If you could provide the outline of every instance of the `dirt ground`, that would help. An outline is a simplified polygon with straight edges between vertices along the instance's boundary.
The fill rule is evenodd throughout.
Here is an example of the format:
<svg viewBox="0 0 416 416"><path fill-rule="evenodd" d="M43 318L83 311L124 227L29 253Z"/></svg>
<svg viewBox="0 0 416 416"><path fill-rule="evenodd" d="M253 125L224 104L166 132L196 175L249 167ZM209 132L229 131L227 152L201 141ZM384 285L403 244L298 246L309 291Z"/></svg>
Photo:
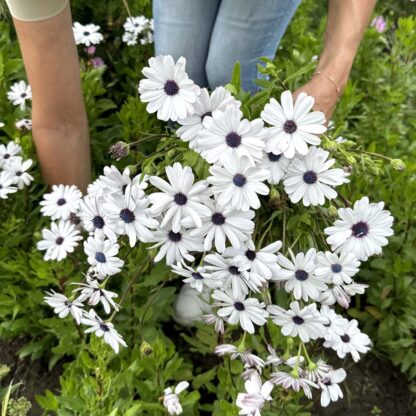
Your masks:
<svg viewBox="0 0 416 416"><path fill-rule="evenodd" d="M396 368L387 361L382 361L369 354L359 364L349 363L346 369L348 374L346 382L342 386L345 396L343 400L332 404L326 409L321 408L317 402L313 412L313 416L416 416L416 395L410 391L408 381ZM44 393L45 388L55 392L59 387L59 377L62 367L58 365L51 371L47 372L47 360L38 360L33 362L28 359L19 360L15 354L24 344L23 340L5 341L0 340L0 363L9 365L12 370L5 382L10 382L11 378L16 382L22 381L24 383L20 389L19 394L31 401L33 406L29 414L31 416L38 416L42 413L35 400L35 395ZM414 383L411 389L416 392L416 383ZM341 361L338 366L343 366Z"/></svg>

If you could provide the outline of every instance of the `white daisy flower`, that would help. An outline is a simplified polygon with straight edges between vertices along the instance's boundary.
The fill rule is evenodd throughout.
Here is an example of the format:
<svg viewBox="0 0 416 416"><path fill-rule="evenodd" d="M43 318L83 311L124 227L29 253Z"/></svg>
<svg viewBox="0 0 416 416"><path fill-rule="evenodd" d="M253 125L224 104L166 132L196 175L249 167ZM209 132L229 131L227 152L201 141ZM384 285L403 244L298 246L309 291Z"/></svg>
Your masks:
<svg viewBox="0 0 416 416"><path fill-rule="evenodd" d="M259 326L263 326L267 321L268 313L265 309L265 305L263 302L259 302L257 298L246 298L243 296L236 296L231 290L225 291L215 290L211 297L216 301L213 306L221 308L216 312L220 316L226 318L227 322L233 325L239 323L242 329L250 334L254 334L255 330L253 323Z"/></svg>
<svg viewBox="0 0 416 416"><path fill-rule="evenodd" d="M271 382L276 385L280 385L286 389L291 389L298 392L302 389L304 393L307 398L312 399L312 394L311 387L319 387L315 383L303 377L297 376L292 373L287 373L282 371L278 371L271 374Z"/></svg>
<svg viewBox="0 0 416 416"><path fill-rule="evenodd" d="M222 285L222 281L220 281L207 272L204 267L197 267L196 269L181 263L171 266L174 273L185 278L183 282L188 284L194 289L201 293L205 287L210 288L217 288Z"/></svg>
<svg viewBox="0 0 416 416"><path fill-rule="evenodd" d="M269 344L268 343L267 347L269 354L266 359L265 364L266 366L271 365L275 366L273 367L277 367L285 362L284 361L281 357L278 357L276 352L274 348Z"/></svg>
<svg viewBox="0 0 416 416"><path fill-rule="evenodd" d="M87 283L79 283L80 288L75 289L74 292L81 291L80 295L78 299L81 303L87 300L88 306L94 306L100 303L102 304L105 311L108 315L113 308L115 311L119 311L119 305L116 304L113 299L118 297L118 294L107 290L101 287L99 282L96 280L88 280Z"/></svg>
<svg viewBox="0 0 416 416"><path fill-rule="evenodd" d="M11 87L7 94L7 98L11 101L14 106L19 106L22 111L24 111L26 107L26 101L32 99L32 91L30 85L27 85L25 81L21 80L21 81L14 83Z"/></svg>
<svg viewBox="0 0 416 416"><path fill-rule="evenodd" d="M344 335L344 330L347 324L348 324L348 320L341 315L337 314L334 309L330 308L328 305L322 305L320 309L320 314L324 321L325 332L324 336L326 340L331 339L334 337Z"/></svg>
<svg viewBox="0 0 416 416"><path fill-rule="evenodd" d="M303 370L306 378L314 382L317 382L323 379L327 374L333 370L333 367L325 362L321 359L320 360L319 358L317 363L309 363L307 367Z"/></svg>
<svg viewBox="0 0 416 416"><path fill-rule="evenodd" d="M12 193L14 193L18 190L16 186L14 186L15 178L12 172L8 171L1 171L0 174L0 199L8 199L8 195Z"/></svg>
<svg viewBox="0 0 416 416"><path fill-rule="evenodd" d="M329 153L320 148L311 147L307 155L300 158L294 158L285 175L283 182L285 187L285 191L294 204L302 200L304 206L311 206L323 205L325 202L325 198L330 200L336 198L337 194L333 187L350 182L346 177L350 175L341 168L329 169L335 163L334 159L327 160Z"/></svg>
<svg viewBox="0 0 416 416"><path fill-rule="evenodd" d="M325 120L324 112L316 111L310 112L314 103L314 98L304 93L300 93L294 104L291 91L284 91L281 96L281 105L273 97L265 107L261 114L261 118L271 126L268 133L268 138L265 151L277 154L283 153L285 157L292 159L296 153L302 155L306 155L308 151L307 144L316 145L320 145L320 139L317 135L326 132L326 127L324 126Z"/></svg>
<svg viewBox="0 0 416 416"><path fill-rule="evenodd" d="M94 333L98 337L103 337L105 343L107 343L117 354L119 351L120 345L126 347L127 345L120 334L117 331L112 323L103 321L96 313L92 308L88 313L84 311L84 315L81 319L81 323L90 327L83 332L88 333Z"/></svg>
<svg viewBox="0 0 416 416"><path fill-rule="evenodd" d="M224 320L220 317L215 314L205 314L201 316L203 321L204 322L209 325L214 325L215 332L218 334L224 334L225 330L224 325Z"/></svg>
<svg viewBox="0 0 416 416"><path fill-rule="evenodd" d="M241 103L234 98L228 90L221 86L217 87L210 95L206 88L201 89L201 93L198 97L195 103L194 112L184 119L179 119L178 122L181 126L176 133L184 142L189 142L189 147L192 149L199 149L197 143L200 132L205 129L203 122L206 117L212 117L212 115L216 110L223 112L229 105L235 108L239 109Z"/></svg>
<svg viewBox="0 0 416 416"><path fill-rule="evenodd" d="M236 404L240 409L239 415L260 415L260 412L266 402L272 400L270 394L274 386L270 381L266 381L263 385L260 375L256 372L254 372L249 380L245 381L245 385L246 393L238 393L237 397Z"/></svg>
<svg viewBox="0 0 416 416"><path fill-rule="evenodd" d="M207 180L212 186L213 193L218 196L217 200L219 204L228 208L239 209L243 211L247 211L251 208L258 209L261 205L258 195L266 195L270 192L268 188L263 182L268 178L268 172L260 168L251 166L249 159L245 157L240 157L233 155L232 157L228 156L224 156L224 168L216 165L210 167L209 171L212 176L208 177Z"/></svg>
<svg viewBox="0 0 416 416"><path fill-rule="evenodd" d="M35 179L26 171L31 167L33 162L31 159L24 160L20 155L9 160L3 167L12 174L14 178L12 184L17 185L18 189L22 189L26 186L30 185L30 183Z"/></svg>
<svg viewBox="0 0 416 416"><path fill-rule="evenodd" d="M254 230L254 224L253 220L255 213L251 210L243 212L239 210L227 209L211 199L204 200L204 206L208 209L208 215L201 216L202 222L201 227L191 230L190 235L204 238L204 247L205 251L210 251L214 243L215 249L221 254L226 248L226 241L228 240L234 248L240 248L244 242L249 239ZM192 226L198 226L191 221L184 221L183 224L185 227Z"/></svg>
<svg viewBox="0 0 416 416"><path fill-rule="evenodd" d="M133 46L137 44L138 38L138 34L137 34L133 32L125 32L122 36L122 41L128 45L129 46Z"/></svg>
<svg viewBox="0 0 416 416"><path fill-rule="evenodd" d="M100 32L100 26L93 24L82 25L78 22L74 22L73 26L73 30L75 41L77 45L82 44L88 47L92 45L96 45L102 42L104 38Z"/></svg>
<svg viewBox="0 0 416 416"><path fill-rule="evenodd" d="M225 289L231 288L236 295L237 296L244 296L248 294L250 289L257 292L260 289L251 282L246 266L241 266L232 258L226 258L217 253L213 254L209 254L204 257L204 268L211 273L213 277L222 282Z"/></svg>
<svg viewBox="0 0 416 416"><path fill-rule="evenodd" d="M85 196L80 204L80 214L83 226L89 233L94 235L102 239L107 238L114 242L117 240L117 236L111 227L108 225L106 215L102 202L97 198L93 196Z"/></svg>
<svg viewBox="0 0 416 416"><path fill-rule="evenodd" d="M101 276L107 276L116 274L120 272L124 264L124 261L117 257L119 250L119 244L113 242L109 240L103 240L96 236L90 236L84 243L84 249L85 253L88 257L88 263L96 269Z"/></svg>
<svg viewBox="0 0 416 416"><path fill-rule="evenodd" d="M168 227L159 229L153 233L152 241L157 243L150 248L159 248L159 252L154 259L155 262L158 262L164 258L166 258L166 264L171 265L186 260L192 263L195 259L194 256L189 253L192 252L203 252L204 250L201 238L191 237L189 231L182 229L175 233L169 225Z"/></svg>
<svg viewBox="0 0 416 416"><path fill-rule="evenodd" d="M154 217L163 214L163 219L160 225L163 229L168 223L172 222L172 230L177 233L181 228L181 222L186 217L191 217L196 227L202 227L202 223L201 216L209 216L210 212L208 208L203 204L201 199L207 192L208 185L205 181L201 181L194 183L195 178L191 168L187 166L183 166L177 162L172 166L166 166L166 174L169 182L156 176L149 177L152 185L164 192L157 192L149 195L149 199L152 205L149 210Z"/></svg>
<svg viewBox="0 0 416 416"><path fill-rule="evenodd" d="M139 34L149 27L149 21L145 16L139 15L141 16L137 16L127 17L126 21L123 26L125 31L130 33Z"/></svg>
<svg viewBox="0 0 416 416"><path fill-rule="evenodd" d="M339 219L335 221L334 225L323 230L328 236L327 241L333 251L344 253L353 252L359 260L365 261L372 255L381 253L384 246L388 244L387 237L392 236L393 232L392 225L394 220L389 211L384 209L384 202L374 203L370 203L368 197L364 197L354 203L354 208L342 208L338 209Z"/></svg>
<svg viewBox="0 0 416 416"><path fill-rule="evenodd" d="M269 280L277 276L278 270L281 269L278 263L278 258L277 254L282 246L282 241L277 241L268 245L261 249L257 250L253 241L249 240L242 249L238 250L231 248L227 248L225 255L235 257L236 262L242 265L249 270L250 278L255 279L260 279Z"/></svg>
<svg viewBox="0 0 416 416"><path fill-rule="evenodd" d="M324 347L331 348L337 352L338 357L343 358L348 354L350 354L355 362L360 361L360 353L364 354L370 350L371 342L370 338L364 333L362 333L358 327L358 321L354 319L346 324L342 335L334 336L327 339L324 343Z"/></svg>
<svg viewBox="0 0 416 416"><path fill-rule="evenodd" d="M217 355L221 356L230 355L231 360L239 359L246 365L257 368L260 373L262 369L265 365L265 362L261 358L247 350L245 351L241 351L235 346L231 344L222 344L217 346L216 346L214 351Z"/></svg>
<svg viewBox="0 0 416 416"><path fill-rule="evenodd" d="M41 211L44 216L49 216L52 220L59 219L68 219L71 213L77 213L83 195L75 185L60 185L52 185L52 192L43 195L43 201L39 202L42 207Z"/></svg>
<svg viewBox="0 0 416 416"><path fill-rule="evenodd" d="M343 392L338 384L344 381L346 377L346 373L344 369L340 368L341 369L334 370L330 372L321 380L318 383L319 388L322 390L320 402L322 407L327 407L330 402L334 402L338 400L343 398Z"/></svg>
<svg viewBox="0 0 416 416"><path fill-rule="evenodd" d="M43 239L37 243L37 249L42 251L45 250L44 259L45 261L52 260L60 261L67 257L68 253L72 253L78 245L78 241L82 240L82 237L77 229L68 221L61 220L58 223L52 222L50 229L42 229L42 235Z"/></svg>
<svg viewBox="0 0 416 416"><path fill-rule="evenodd" d="M333 286L322 292L317 300L320 303L324 305L333 305L336 303L347 309L351 301L351 299L344 289L343 285L333 285Z"/></svg>
<svg viewBox="0 0 416 416"><path fill-rule="evenodd" d="M368 285L355 282L351 282L353 283L347 285L343 285L343 288L348 295L350 296L354 296L358 294L364 294L366 289L369 287Z"/></svg>
<svg viewBox="0 0 416 416"><path fill-rule="evenodd" d="M185 71L186 59L182 57L175 63L171 55L164 56L160 56L149 58L149 67L143 68L142 72L146 79L141 79L138 89L141 101L147 103L147 110L150 114L157 112L158 119L166 121L170 120L175 121L179 119L183 119L194 113L194 106L201 89L189 78Z"/></svg>
<svg viewBox="0 0 416 416"><path fill-rule="evenodd" d="M286 173L289 167L291 160L287 158L282 154L277 154L270 152L263 152L263 156L258 166L262 169L267 170L269 173L267 180L269 184L278 184L282 179Z"/></svg>
<svg viewBox="0 0 416 416"><path fill-rule="evenodd" d="M8 145L0 144L0 169L6 163L18 155L22 152L22 147L17 144L13 141L11 141L6 144Z"/></svg>
<svg viewBox="0 0 416 416"><path fill-rule="evenodd" d="M292 261L291 261L280 253L278 257L278 261L282 268L276 272L277 276L271 279L275 281L285 281L285 290L288 292L293 292L294 298L297 300L302 299L307 302L310 298L314 300L318 299L322 291L327 290L327 285L320 278L315 275L316 264L315 266L316 251L313 247L305 253L299 253L295 256L290 250Z"/></svg>
<svg viewBox="0 0 416 416"><path fill-rule="evenodd" d="M267 134L262 119L257 119L250 121L242 118L243 115L241 111L233 106L229 106L223 111L215 111L212 116L204 119L203 124L205 128L199 134L197 141L197 148L201 151L201 155L210 163L215 163L220 162L224 164L224 157L230 157L235 156L240 157L245 156L249 159L251 167L262 159L265 140Z"/></svg>
<svg viewBox="0 0 416 416"><path fill-rule="evenodd" d="M144 35L143 34L140 40L140 44L142 45L145 45L153 43L154 41L153 33L151 31L147 31Z"/></svg>
<svg viewBox="0 0 416 416"><path fill-rule="evenodd" d="M15 127L19 130L24 130L31 131L32 129L32 120L30 119L24 119L26 118L19 120L15 123Z"/></svg>
<svg viewBox="0 0 416 416"><path fill-rule="evenodd" d="M170 416L171 415L177 415L182 414L183 410L178 397L179 394L188 388L189 383L185 381L181 381L175 388L169 387L164 390L163 404Z"/></svg>
<svg viewBox="0 0 416 416"><path fill-rule="evenodd" d="M361 264L353 253L343 253L339 255L328 251L318 253L316 259L316 264L315 275L322 279L324 282L340 285L352 283L352 278L359 270L360 264Z"/></svg>
<svg viewBox="0 0 416 416"><path fill-rule="evenodd" d="M303 342L307 342L323 337L325 333L324 323L327 323L321 316L314 303L308 305L301 309L298 302L296 300L290 304L290 309L287 311L280 307L275 305L269 305L267 308L271 318L275 324L281 326L281 331L284 336L296 337L297 335Z"/></svg>
<svg viewBox="0 0 416 416"><path fill-rule="evenodd" d="M146 242L152 241L154 236L152 229L156 229L159 224L157 220L148 216L148 208L149 202L147 198L141 198L143 192L136 187L132 187L132 185L128 185L123 197L109 197L109 202L104 204L104 208L107 215L109 225L116 234L127 235L129 239L129 245L133 248L137 241Z"/></svg>
<svg viewBox="0 0 416 416"><path fill-rule="evenodd" d="M74 319L79 326L83 312L83 306L82 302L78 299L74 300L70 300L64 295L51 290L51 292L47 292L47 296L44 297L44 301L50 306L54 309L54 313L58 314L59 318L64 318L71 314Z"/></svg>

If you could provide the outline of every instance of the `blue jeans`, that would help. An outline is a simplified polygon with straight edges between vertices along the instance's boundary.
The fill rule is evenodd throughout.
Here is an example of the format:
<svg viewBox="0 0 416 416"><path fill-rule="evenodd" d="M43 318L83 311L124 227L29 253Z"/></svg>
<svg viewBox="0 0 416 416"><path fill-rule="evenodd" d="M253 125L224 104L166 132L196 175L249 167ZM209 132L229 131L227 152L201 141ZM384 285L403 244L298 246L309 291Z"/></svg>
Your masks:
<svg viewBox="0 0 416 416"><path fill-rule="evenodd" d="M186 69L191 79L200 86L213 88L230 82L233 68L236 61L240 61L242 85L245 90L255 92L257 88L253 81L258 77L257 58L264 56L273 59L280 41L301 0L153 0L155 55L172 55L176 61L181 55L187 59Z"/></svg>

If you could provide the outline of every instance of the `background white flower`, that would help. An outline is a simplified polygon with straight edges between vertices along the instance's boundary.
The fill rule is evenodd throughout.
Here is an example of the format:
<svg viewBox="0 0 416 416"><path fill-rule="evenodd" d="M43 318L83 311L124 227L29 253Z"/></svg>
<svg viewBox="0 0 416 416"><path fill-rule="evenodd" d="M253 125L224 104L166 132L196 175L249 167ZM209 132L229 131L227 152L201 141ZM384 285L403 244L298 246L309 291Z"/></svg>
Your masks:
<svg viewBox="0 0 416 416"><path fill-rule="evenodd" d="M103 35L99 32L100 26L93 24L89 24L83 25L78 22L74 22L73 26L73 30L75 41L77 45L82 44L86 46L97 45L103 41Z"/></svg>
<svg viewBox="0 0 416 416"><path fill-rule="evenodd" d="M19 106L22 111L26 109L26 101L32 99L32 91L30 85L27 85L25 81L21 80L21 81L14 83L11 87L7 94L7 98L11 101L14 106Z"/></svg>

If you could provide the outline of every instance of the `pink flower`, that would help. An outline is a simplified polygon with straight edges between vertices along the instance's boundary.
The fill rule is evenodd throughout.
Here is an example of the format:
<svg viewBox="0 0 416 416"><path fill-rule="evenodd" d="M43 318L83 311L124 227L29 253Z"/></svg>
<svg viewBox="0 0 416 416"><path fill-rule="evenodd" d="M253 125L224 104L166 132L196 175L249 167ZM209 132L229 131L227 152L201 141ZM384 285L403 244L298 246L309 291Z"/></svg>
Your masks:
<svg viewBox="0 0 416 416"><path fill-rule="evenodd" d="M98 57L95 57L90 59L90 62L94 68L98 68L104 66L105 64L102 58Z"/></svg>
<svg viewBox="0 0 416 416"><path fill-rule="evenodd" d="M371 24L372 27L376 27L374 28L380 33L384 32L385 31L387 27L387 23L383 16L376 16L373 20Z"/></svg>
<svg viewBox="0 0 416 416"><path fill-rule="evenodd" d="M85 52L89 55L94 55L96 51L96 46L92 45L90 46L86 48L85 47Z"/></svg>

